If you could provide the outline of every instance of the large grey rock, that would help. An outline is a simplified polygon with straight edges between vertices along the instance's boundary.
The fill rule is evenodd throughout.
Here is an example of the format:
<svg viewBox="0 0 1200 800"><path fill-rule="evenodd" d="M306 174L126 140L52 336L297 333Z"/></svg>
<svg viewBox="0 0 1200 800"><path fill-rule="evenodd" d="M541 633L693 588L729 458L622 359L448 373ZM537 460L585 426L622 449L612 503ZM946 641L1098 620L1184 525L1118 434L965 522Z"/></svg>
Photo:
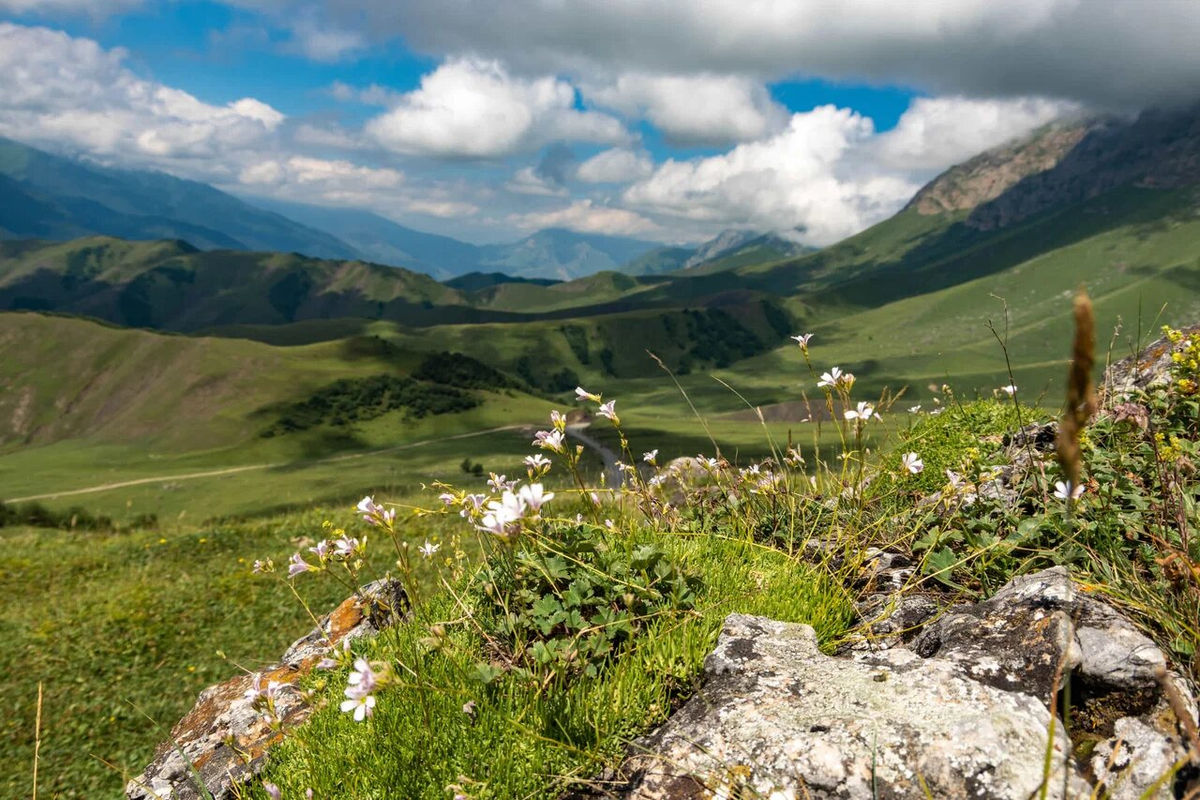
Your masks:
<svg viewBox="0 0 1200 800"><path fill-rule="evenodd" d="M716 648L705 663L705 687L656 732L639 743L625 767L626 797L641 800L737 796L837 798L906 798L930 795L940 798L1006 798L1025 800L1040 790L1047 743L1054 754L1048 797L1062 797L1064 758L1071 746L1060 726L1050 734L1050 713L1037 697L1005 691L966 677L952 660L923 658L902 647L840 659L822 655L811 627L734 614L728 617ZM1067 776L1070 796L1088 796L1091 788L1073 772Z"/></svg>
<svg viewBox="0 0 1200 800"><path fill-rule="evenodd" d="M1167 664L1163 652L1120 613L1076 589L1065 567L1057 567L1034 574L1017 577L985 602L956 609L931 623L912 644L919 655L952 658L968 675L997 687L1031 692L1049 702L1064 677L1077 670L1083 678L1109 689L1136 690L1155 686Z"/></svg>

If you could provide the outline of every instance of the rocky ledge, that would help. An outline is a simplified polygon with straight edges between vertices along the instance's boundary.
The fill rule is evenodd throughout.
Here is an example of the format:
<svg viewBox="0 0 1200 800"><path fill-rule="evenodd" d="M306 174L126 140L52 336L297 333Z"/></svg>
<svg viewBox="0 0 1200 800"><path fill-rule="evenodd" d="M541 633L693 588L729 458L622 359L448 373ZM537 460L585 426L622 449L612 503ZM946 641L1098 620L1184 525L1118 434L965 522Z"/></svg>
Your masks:
<svg viewBox="0 0 1200 800"><path fill-rule="evenodd" d="M364 587L319 621L318 627L292 644L278 662L256 672L245 674L203 690L192 710L171 730L170 741L160 745L151 764L125 787L128 800L230 800L240 796L240 788L262 771L269 749L283 738L285 731L305 721L313 710L298 684L333 648L363 636L373 635L402 617L409 603L397 581L377 581ZM264 714L252 691L272 686L272 713Z"/></svg>
<svg viewBox="0 0 1200 800"><path fill-rule="evenodd" d="M900 596L891 604L892 612L906 614L907 636L865 639L835 657L821 653L811 627L736 614L728 616L717 645L706 661L703 688L658 729L635 743L622 767L576 798L626 798L630 800L697 800L716 797L811 798L988 798L1020 800L1038 796L1047 782L1046 798L1172 798L1200 788L1200 752L1188 748L1194 741L1196 705L1182 677L1168 670L1165 655L1121 614L1076 586L1062 567L1015 579L985 603L940 609L925 597L923 623ZM1066 725L1051 712L1069 691L1072 714Z"/></svg>

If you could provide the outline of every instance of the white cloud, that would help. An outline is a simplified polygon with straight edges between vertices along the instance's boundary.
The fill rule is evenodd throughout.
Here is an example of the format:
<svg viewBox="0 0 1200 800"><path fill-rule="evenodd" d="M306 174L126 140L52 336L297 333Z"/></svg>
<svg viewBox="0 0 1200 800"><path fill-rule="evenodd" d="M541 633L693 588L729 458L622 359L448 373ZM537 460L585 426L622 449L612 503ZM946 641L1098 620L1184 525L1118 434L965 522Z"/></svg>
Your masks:
<svg viewBox="0 0 1200 800"><path fill-rule="evenodd" d="M366 38L362 33L348 29L331 26L320 20L310 11L302 15L290 25L293 36L292 47L312 60L327 62L337 61L349 54L362 49L367 45Z"/></svg>
<svg viewBox="0 0 1200 800"><path fill-rule="evenodd" d="M1007 100L978 100L961 97L916 98L901 117L896 127L878 137L874 154L880 163L891 168L911 171L940 170L965 160L985 150L1006 142L1054 120L1081 111L1077 104L1040 98L1023 98Z"/></svg>
<svg viewBox="0 0 1200 800"><path fill-rule="evenodd" d="M263 145L283 122L285 116L263 102L248 97L222 106L208 104L183 91L140 78L123 65L127 53L119 48L105 51L94 41L43 28L0 23L0 134L21 140L85 151L94 155L151 165L225 156Z"/></svg>
<svg viewBox="0 0 1200 800"><path fill-rule="evenodd" d="M452 59L422 78L420 88L401 97L392 109L367 123L365 131L383 147L400 153L429 155L446 158L493 158L531 149L557 140L619 143L628 140L628 135L619 121L609 115L575 109L575 92L569 83L552 77L527 79L511 76L501 64L472 59Z"/></svg>
<svg viewBox="0 0 1200 800"><path fill-rule="evenodd" d="M394 188L403 181L403 174L393 169L365 167L342 160L327 160L302 156L294 156L285 160L269 160L255 163L245 168L239 175L240 182L247 185L293 183L300 185L316 184L323 187L370 189Z"/></svg>
<svg viewBox="0 0 1200 800"><path fill-rule="evenodd" d="M623 148L612 148L601 152L583 162L576 170L575 177L579 180L590 183L625 183L648 177L653 171L653 163L648 155Z"/></svg>
<svg viewBox="0 0 1200 800"><path fill-rule="evenodd" d="M577 200L566 207L550 211L529 213L510 216L509 221L518 227L530 230L538 230L548 228L565 228L579 232L615 235L652 235L658 232L658 225L630 210L599 205L589 199Z"/></svg>
<svg viewBox="0 0 1200 800"><path fill-rule="evenodd" d="M758 139L782 129L788 122L788 111L773 100L760 82L740 76L703 74L689 75L628 74L620 76L613 84L585 89L585 94L596 103L615 109L628 116L646 118L674 142L688 144L721 144Z"/></svg>
<svg viewBox="0 0 1200 800"><path fill-rule="evenodd" d="M352 3L323 0L327 16L341 26L354 27L377 42L400 36L413 48L436 55L473 52L530 72L589 75L641 72L656 74L739 74L773 80L798 75L916 87L932 94L962 94L976 97L1042 95L1077 99L1093 105L1139 107L1166 98L1189 98L1200 93L1200 9L1191 1L1085 0L929 0L578 0L568 3L543 0L498 0L465 4L434 0L358 0ZM281 17L301 0L236 0L275 8Z"/></svg>
<svg viewBox="0 0 1200 800"><path fill-rule="evenodd" d="M442 218L458 218L467 217L477 214L480 210L479 206L464 201L441 200L418 198L405 201L404 206L406 211Z"/></svg>
<svg viewBox="0 0 1200 800"><path fill-rule="evenodd" d="M510 191L522 194L545 196L567 196L569 191L563 186L555 183L538 174L536 168L529 166L518 170L510 180L504 186Z"/></svg>
<svg viewBox="0 0 1200 800"><path fill-rule="evenodd" d="M794 116L784 131L763 141L743 144L721 155L684 162L670 160L657 168L652 176L631 186L624 194L625 203L645 211L717 227L741 226L764 230L802 229L804 241L826 245L853 233L894 211L915 192L917 185L896 174L869 174L856 178L843 177L838 170L849 153L872 139L873 122L847 109L825 106Z"/></svg>
<svg viewBox="0 0 1200 800"><path fill-rule="evenodd" d="M103 17L141 5L144 0L0 0L0 12L18 14L31 13L54 14L84 14L94 17Z"/></svg>

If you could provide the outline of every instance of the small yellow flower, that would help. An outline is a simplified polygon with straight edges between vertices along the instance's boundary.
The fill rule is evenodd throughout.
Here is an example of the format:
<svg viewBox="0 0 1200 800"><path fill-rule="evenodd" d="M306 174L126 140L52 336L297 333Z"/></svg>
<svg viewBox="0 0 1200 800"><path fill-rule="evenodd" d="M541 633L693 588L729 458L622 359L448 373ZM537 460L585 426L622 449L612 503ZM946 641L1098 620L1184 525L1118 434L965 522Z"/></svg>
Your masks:
<svg viewBox="0 0 1200 800"><path fill-rule="evenodd" d="M167 541L165 538L161 538L158 540L158 544L163 545L165 545Z"/></svg>

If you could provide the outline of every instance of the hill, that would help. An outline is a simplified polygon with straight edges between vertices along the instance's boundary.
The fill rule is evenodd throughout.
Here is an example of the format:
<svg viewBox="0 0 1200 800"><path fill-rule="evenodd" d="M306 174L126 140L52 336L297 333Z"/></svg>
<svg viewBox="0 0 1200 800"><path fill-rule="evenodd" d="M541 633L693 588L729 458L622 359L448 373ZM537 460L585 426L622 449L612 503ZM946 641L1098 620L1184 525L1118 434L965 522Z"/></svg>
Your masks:
<svg viewBox="0 0 1200 800"><path fill-rule="evenodd" d="M234 324L282 324L296 321L347 317L391 319L413 325L498 319L504 314L468 306L463 294L418 272L355 261L313 259L296 254L199 250L181 241L133 242L105 237L92 237L61 244L34 241L0 242L0 309L57 311L96 317L122 325L184 331Z"/></svg>
<svg viewBox="0 0 1200 800"><path fill-rule="evenodd" d="M487 245L480 248L482 267L519 277L546 278L569 280L604 270L615 270L660 246L656 243L627 238L594 234L582 234L563 229L546 229L511 244Z"/></svg>
<svg viewBox="0 0 1200 800"><path fill-rule="evenodd" d="M300 252L317 257L356 258L355 248L330 235L253 206L205 184L152 171L114 169L58 156L0 137L0 238L34 238L62 240L97 234L136 240L182 239L201 249L219 248Z"/></svg>
<svg viewBox="0 0 1200 800"><path fill-rule="evenodd" d="M325 232L352 246L359 257L378 263L403 267L428 274L440 280L452 278L477 270L481 265L480 250L477 246L449 237L424 232L406 227L371 212L359 209L318 206L252 197L247 202L276 212L305 225Z"/></svg>

